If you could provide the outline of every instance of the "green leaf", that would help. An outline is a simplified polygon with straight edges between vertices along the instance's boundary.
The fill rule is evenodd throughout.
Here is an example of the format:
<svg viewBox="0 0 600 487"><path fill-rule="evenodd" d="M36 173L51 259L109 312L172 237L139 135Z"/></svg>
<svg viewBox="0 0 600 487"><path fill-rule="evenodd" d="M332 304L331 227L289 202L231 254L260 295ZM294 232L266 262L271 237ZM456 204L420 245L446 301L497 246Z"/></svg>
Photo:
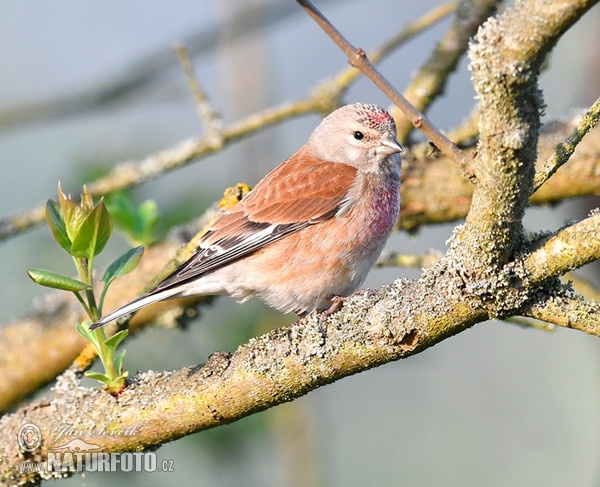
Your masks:
<svg viewBox="0 0 600 487"><path fill-rule="evenodd" d="M102 198L88 215L84 219L80 227L76 233L72 238L72 245L71 249L73 257L91 259L103 250L112 232L112 220L104 204Z"/></svg>
<svg viewBox="0 0 600 487"><path fill-rule="evenodd" d="M63 192L59 182L58 190L59 202L65 225L66 232L70 241L73 242L75 236L78 232L86 216L86 214L82 208Z"/></svg>
<svg viewBox="0 0 600 487"><path fill-rule="evenodd" d="M116 371L120 378L126 378L129 374L127 371L123 372L122 367L123 360L125 356L126 351L123 351L122 353L117 356L114 362L114 366Z"/></svg>
<svg viewBox="0 0 600 487"><path fill-rule="evenodd" d="M60 205L49 198L46 205L46 221L54 238L57 242L69 255L71 251L71 242L68 235Z"/></svg>
<svg viewBox="0 0 600 487"><path fill-rule="evenodd" d="M128 375L128 372L123 373L118 377L112 379L106 375L101 373L91 371L87 371L83 374L88 378L97 380L103 383L108 390L113 391L117 391L122 389L125 383L125 379Z"/></svg>
<svg viewBox="0 0 600 487"><path fill-rule="evenodd" d="M99 336L103 336L103 333L97 333L101 331L91 332L89 331L90 321L87 320L76 325L77 332L92 343L105 367L105 373L87 371L84 375L89 378L97 380L103 384L109 391L118 392L124 388L125 384L125 380L129 373L122 370L122 365L125 354L125 350L114 359L116 347L128 336L128 330L122 330L102 342L99 341Z"/></svg>
<svg viewBox="0 0 600 487"><path fill-rule="evenodd" d="M139 205L137 215L138 213L138 224L137 222L138 233L143 243L150 244L153 240L153 232L158 220L158 208L156 202L153 200L147 200Z"/></svg>
<svg viewBox="0 0 600 487"><path fill-rule="evenodd" d="M129 239L135 244L150 245L154 240L154 230L158 221L158 211L156 202L152 200L147 200L136 207L130 198L125 193L116 193L107 197L107 205L116 226L126 233Z"/></svg>
<svg viewBox="0 0 600 487"><path fill-rule="evenodd" d="M128 335L128 330L120 330L120 331L116 333L104 341L104 345L108 348L110 348L114 351L117 347Z"/></svg>
<svg viewBox="0 0 600 487"><path fill-rule="evenodd" d="M76 330L80 335L93 344L98 352L98 341L95 333L89 330L89 326L91 325L91 321L87 320L76 324Z"/></svg>
<svg viewBox="0 0 600 487"><path fill-rule="evenodd" d="M89 330L82 324L84 323L77 323L76 326L76 331L84 338L89 340L90 334Z"/></svg>
<svg viewBox="0 0 600 487"><path fill-rule="evenodd" d="M92 212L99 212L96 218L98 223L98 230L96 246L94 255L98 254L103 250L111 235L113 230L113 225L111 217L104 203L104 199L102 197Z"/></svg>
<svg viewBox="0 0 600 487"><path fill-rule="evenodd" d="M108 283L112 282L116 278L127 274L133 270L138 264L143 254L144 250L144 246L139 246L128 250L125 254L124 254L119 257L109 265L101 279L101 281Z"/></svg>
<svg viewBox="0 0 600 487"><path fill-rule="evenodd" d="M107 386L112 382L110 378L104 374L97 372L91 371L87 371L83 374L88 378L97 380L107 385Z"/></svg>
<svg viewBox="0 0 600 487"><path fill-rule="evenodd" d="M31 279L38 284L48 287L69 291L76 292L91 288L89 284L83 282L66 276L42 269L28 269L28 274Z"/></svg>
<svg viewBox="0 0 600 487"><path fill-rule="evenodd" d="M81 196L81 200L80 205L83 210L86 214L89 214L92 210L94 206L93 203L93 199L91 194L86 186L84 184L83 188L83 192Z"/></svg>
<svg viewBox="0 0 600 487"><path fill-rule="evenodd" d="M136 225L135 221L136 217L136 210L130 198L123 193L114 193L107 196L106 204L113 219L115 224L124 231L131 231L135 230Z"/></svg>
<svg viewBox="0 0 600 487"><path fill-rule="evenodd" d="M146 200L139 205L138 209L138 213L144 222L156 222L158 215L158 208L155 200Z"/></svg>

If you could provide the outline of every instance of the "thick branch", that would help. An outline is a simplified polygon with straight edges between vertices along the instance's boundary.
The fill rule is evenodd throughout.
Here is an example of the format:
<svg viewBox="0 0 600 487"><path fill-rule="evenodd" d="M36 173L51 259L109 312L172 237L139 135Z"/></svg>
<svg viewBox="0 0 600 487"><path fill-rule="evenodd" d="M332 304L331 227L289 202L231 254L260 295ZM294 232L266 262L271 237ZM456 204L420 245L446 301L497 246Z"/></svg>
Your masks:
<svg viewBox="0 0 600 487"><path fill-rule="evenodd" d="M57 438L57 432L67 424L78 424L78 438L101 447L102 451L128 451L149 448L191 433L230 422L300 396L314 389L352 374L418 353L488 317L480 297L469 293L462 275L457 270L456 264L445 257L415 281L400 281L377 292L367 292L348 299L341 310L324 321L325 339L319 329L317 316L313 315L289 327L277 329L265 335L252 339L232 354L214 353L206 364L168 373L150 372L138 375L117 399L98 389L80 388L71 370L60 379L51 397L31 404L0 420L0 437L14 439L22 423L34 423L41 428L44 444L26 460L43 461L49 448L65 443ZM0 442L0 476L34 480L29 474L18 471L18 459L24 459L14 440ZM600 326L591 321L596 314L592 314L575 323L577 314L565 315L575 304L567 303L569 307L556 310L556 323L595 334L600 334ZM135 429L136 436L116 435L86 436L85 432L105 423L110 420L109 430L116 432ZM514 310L515 314L525 314L551 321L537 302ZM526 300L533 292L534 281L513 290Z"/></svg>
<svg viewBox="0 0 600 487"><path fill-rule="evenodd" d="M534 248L524 259L522 263L531 282L536 285L564 274L569 271L599 259L600 253L600 212L596 212L588 218L559 231L554 235L539 242Z"/></svg>
<svg viewBox="0 0 600 487"><path fill-rule="evenodd" d="M554 292L545 296L545 299L537 299L533 304L525 306L523 311L523 315L557 325L562 327L575 329L591 335L600 336L600 303L594 302L587 302L577 297L563 296Z"/></svg>
<svg viewBox="0 0 600 487"><path fill-rule="evenodd" d="M490 263L502 265L507 262L521 238L521 222L532 188L541 110L543 102L537 86L539 69L547 54L562 34L596 2L591 0L558 0L551 2L535 0L521 0L497 18L491 19L480 29L470 50L473 83L480 100L480 142L475 164L477 184L464 230L461 236L462 254L471 272L495 271L490 267Z"/></svg>
<svg viewBox="0 0 600 487"><path fill-rule="evenodd" d="M402 193L402 205L399 227L411 231L425 224L448 222L464 218L469 210L474 189L474 185L463 177L462 171L455 167L453 163L444 158L430 158L419 154L423 152L418 147L412 152L417 155L417 159L408 159L403 176ZM595 127L582 141L569 161L530 198L530 204L541 205L558 202L570 198L588 195L600 195L600 128ZM576 124L575 120L555 121L544 127L540 136L538 147L539 158L537 165L541 165L554 150L557 144L564 140Z"/></svg>
<svg viewBox="0 0 600 487"><path fill-rule="evenodd" d="M59 381L52 397L26 407L0 420L0 437L13 440L0 442L0 477L15 476L22 478L16 459L23 458L14 439L23 421L33 423L40 427L44 441L42 449L36 452L36 460L42 460L50 447L64 444L64 439L53 442L60 427L72 423L90 428L110 421L112 431L130 430L139 423L136 436L79 436L83 440L101 446L102 451L127 451L145 449L194 432L230 422L305 394L309 391L347 376L418 352L484 318L454 295L450 305L447 296L452 295L453 284L447 280L443 295L438 295L427 278L420 281L400 282L379 293L366 293L349 299L340 312L328 319L325 324L327 336L325 341L318 327L316 316L251 340L232 354L223 353L213 354L207 364L170 373L146 373L138 375L123 393L116 399L99 389L80 388L70 372ZM413 306L415 292L422 297L420 306Z"/></svg>

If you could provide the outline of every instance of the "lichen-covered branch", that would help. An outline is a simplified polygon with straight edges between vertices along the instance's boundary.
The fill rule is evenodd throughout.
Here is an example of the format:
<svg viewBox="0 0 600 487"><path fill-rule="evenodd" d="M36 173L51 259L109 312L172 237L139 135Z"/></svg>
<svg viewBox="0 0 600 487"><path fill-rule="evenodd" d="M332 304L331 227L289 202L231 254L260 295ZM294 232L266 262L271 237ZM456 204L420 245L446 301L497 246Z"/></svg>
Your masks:
<svg viewBox="0 0 600 487"><path fill-rule="evenodd" d="M538 189L562 166L566 164L585 135L596 126L600 117L600 99L599 97L584 115L573 131L564 142L559 143L553 153L544 163L540 169L536 172L533 189L534 193Z"/></svg>
<svg viewBox="0 0 600 487"><path fill-rule="evenodd" d="M531 304L524 307L523 311L523 315L557 325L562 327L574 329L595 336L600 336L600 303L585 301L578 297L565 295L554 290L542 299L538 299Z"/></svg>
<svg viewBox="0 0 600 487"><path fill-rule="evenodd" d="M194 97L197 112L203 123L207 137L214 139L213 144L218 146L223 143L220 137L223 127L223 122L220 117L210 103L196 76L193 63L189 56L186 48L182 45L176 45L174 49L179 59L191 90Z"/></svg>
<svg viewBox="0 0 600 487"><path fill-rule="evenodd" d="M522 263L526 270L528 277L535 285L562 275L569 271L596 260L600 254L600 212L596 211L593 215L582 221L567 227L537 243L528 255L523 259Z"/></svg>
<svg viewBox="0 0 600 487"><path fill-rule="evenodd" d="M79 437L101 447L102 451L128 451L146 449L194 432L228 423L245 416L293 399L321 386L358 372L423 351L444 339L488 318L483 298L465 291L465 277L453 271L455 265L445 257L415 281L399 281L376 292L368 292L354 296L345 302L343 308L324 322L325 336L320 332L316 315L251 340L232 354L214 353L206 364L172 372L139 374L119 397L115 398L100 390L80 387L72 371L66 373L58 382L51 396L28 405L0 420L0 438L15 438L22 422L36 423L41 429L45 444L28 460L43 461L49 448L61 444L56 434L66 424L79 424L84 431L108 422L114 431L130 430L137 425L135 436L114 435ZM569 319L557 318L553 320L543 311L543 305L530 299L515 313L531 316L598 335L600 330L594 313L577 322L575 313ZM24 459L15 441L0 442L0 476L5 479L12 477L23 482L28 474L18 471L18 459ZM532 296L532 288L515 289L525 297Z"/></svg>
<svg viewBox="0 0 600 487"><path fill-rule="evenodd" d="M408 156L403 176L401 216L398 223L398 227L412 232L425 224L448 222L464 218L469 210L474 189L473 183L464 178L461 170L445 158L432 158L421 154L425 151L416 146L412 152L417 158L411 160ZM543 205L581 196L600 195L600 128L595 127L580 143L568 163L564 166L529 198L532 205ZM541 165L554 150L557 144L566 138L577 122L574 118L569 120L555 121L543 127L538 144L538 161L535 166Z"/></svg>
<svg viewBox="0 0 600 487"><path fill-rule="evenodd" d="M480 142L474 164L476 184L471 205L461 237L461 255L470 273L495 273L494 266L507 263L522 238L522 219L533 186L534 166L537 155L537 144L543 100L537 85L540 66L561 35L596 2L588 0L558 0L551 2L532 0L520 0L496 18L490 18L479 31L470 49L472 80L480 101L479 118Z"/></svg>
<svg viewBox="0 0 600 487"><path fill-rule="evenodd" d="M453 0L433 9L418 19L409 23L396 35L381 45L378 49L368 52L368 56L373 63L377 63L393 52L396 48L416 35L414 34L421 33L433 26L456 10L459 1ZM335 86L348 86L351 81L361 76L361 72L353 67L349 66L333 77L325 84L330 86L326 89L335 89Z"/></svg>
<svg viewBox="0 0 600 487"><path fill-rule="evenodd" d="M41 428L44 442L35 459L42 460L53 443L56 433L67 421L82 425L103 424L109 419L115 431L129 429L140 423L135 436L110 436L86 439L107 451L141 450L204 429L227 423L300 396L313 389L347 376L418 352L484 318L461 300L446 301L446 297L439 295L440 287L425 289L431 282L424 280L412 282L399 282L378 293L365 293L348 300L341 311L325 321L326 338L320 333L316 315L286 328L277 329L242 346L233 354L215 353L204 366L192 367L169 373L146 373L138 375L117 399L98 389L80 388L70 372L59 381L51 397L29 405L14 414L5 416L0 422L0 438L15 438L22 421L33 422ZM22 478L16 460L21 456L15 441L1 441L0 446L0 477L15 476ZM414 306L414 293L422 295L421 306Z"/></svg>

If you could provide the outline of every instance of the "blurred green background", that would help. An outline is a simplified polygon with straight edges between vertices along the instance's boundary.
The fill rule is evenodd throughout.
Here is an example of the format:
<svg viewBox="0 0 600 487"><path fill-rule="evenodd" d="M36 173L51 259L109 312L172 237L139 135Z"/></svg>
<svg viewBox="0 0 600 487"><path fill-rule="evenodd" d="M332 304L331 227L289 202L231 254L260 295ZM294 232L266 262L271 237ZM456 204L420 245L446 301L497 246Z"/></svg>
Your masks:
<svg viewBox="0 0 600 487"><path fill-rule="evenodd" d="M382 485L591 486L600 484L600 349L597 339L568 329L547 333L503 323L484 323L417 356L358 375L313 392L308 396L230 425L184 438L158 449L158 459L174 460L174 473L74 475L64 485L171 485L344 486ZM60 105L68 113L56 114L53 103L32 118L0 126L0 206L3 217L55 198L58 179L66 191L79 194L81 185L119 161L140 158L199 134L202 129L185 79L171 46L194 39L193 53L199 79L226 123L277 103L303 97L318 82L346 66L345 57L294 2L281 0L171 0L81 2L75 0L23 1L0 4L0 111L96 92L116 83L130 82L131 89L83 108ZM242 181L252 184L301 146L319 120L314 115L285 122L233 145L221 153L196 162L134 189L130 196L138 203L152 197L160 207L162 232L171 224L186 222L221 196L223 188ZM211 352L234 349L250 337L295 320L273 312L256 300L239 307L231 298L220 298L184 331L152 329L127 342L127 370L169 370L205 361ZM596 7L560 41L541 80L547 101L546 119L569 114L573 106L588 106L598 95L600 64L596 47L600 41L600 9ZM25 313L44 291L29 280L25 269L36 266L71 273L69 258L53 243L48 228L39 228L1 243L0 321L6 323ZM441 2L389 0L318 1L319 6L354 44L369 50ZM381 64L382 72L402 91L449 25L449 19L403 46ZM435 105L429 116L442 129L456 126L473 109L473 93L464 59L442 98ZM529 210L526 222L529 230L559 227L565 219L583 219L593 201L572 201L554 208ZM395 234L387 249L418 253L430 248L443 250L453 225L424 228L415 236ZM363 79L354 84L344 100L390 104L371 83ZM400 269L373 270L364 287L376 287L399 276L416 277L419 271ZM116 238L99 260L106 263L126 248L125 240ZM598 284L597 272L589 268L586 275Z"/></svg>

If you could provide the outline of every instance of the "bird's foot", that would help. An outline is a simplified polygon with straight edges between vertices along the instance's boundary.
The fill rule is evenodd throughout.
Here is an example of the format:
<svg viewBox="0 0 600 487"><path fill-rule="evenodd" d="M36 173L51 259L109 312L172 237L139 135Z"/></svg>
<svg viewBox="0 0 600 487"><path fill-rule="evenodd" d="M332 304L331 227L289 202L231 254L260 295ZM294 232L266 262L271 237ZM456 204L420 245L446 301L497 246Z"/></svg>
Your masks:
<svg viewBox="0 0 600 487"><path fill-rule="evenodd" d="M333 296L330 298L331 304L329 308L323 311L319 314L318 325L318 329L324 344L327 334L326 328L324 327L324 323L329 316L337 312L342 306L344 301L355 294L355 292L349 296L344 297L342 296Z"/></svg>

